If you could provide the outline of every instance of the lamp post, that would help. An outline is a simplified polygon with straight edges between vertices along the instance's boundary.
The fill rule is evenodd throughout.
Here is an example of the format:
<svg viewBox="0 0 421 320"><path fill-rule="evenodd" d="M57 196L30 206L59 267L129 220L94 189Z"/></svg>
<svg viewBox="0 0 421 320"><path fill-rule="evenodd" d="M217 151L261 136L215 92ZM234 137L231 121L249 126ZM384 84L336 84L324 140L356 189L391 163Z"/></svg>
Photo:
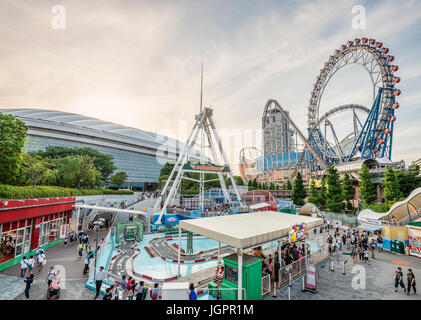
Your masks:
<svg viewBox="0 0 421 320"><path fill-rule="evenodd" d="M99 228L104 225L105 219L101 218L99 220L94 222L94 229L96 232L96 243L95 254L95 258L94 263L95 261L94 268L94 282L95 280L96 273L97 261L98 243L98 238Z"/></svg>

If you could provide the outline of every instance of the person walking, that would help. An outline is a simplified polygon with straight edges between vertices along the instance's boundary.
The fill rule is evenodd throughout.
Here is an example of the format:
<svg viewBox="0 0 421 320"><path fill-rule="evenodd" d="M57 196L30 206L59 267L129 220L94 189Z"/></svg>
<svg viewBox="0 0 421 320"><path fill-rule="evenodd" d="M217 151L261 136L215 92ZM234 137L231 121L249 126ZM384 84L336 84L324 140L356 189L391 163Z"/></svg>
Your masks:
<svg viewBox="0 0 421 320"><path fill-rule="evenodd" d="M359 243L358 248L359 260L362 261L364 260L364 249L361 243L360 245Z"/></svg>
<svg viewBox="0 0 421 320"><path fill-rule="evenodd" d="M369 259L369 254L368 249L364 249L364 263L370 264Z"/></svg>
<svg viewBox="0 0 421 320"><path fill-rule="evenodd" d="M127 300L128 292L128 283L126 279L126 275L123 275L122 277L121 286L120 284L122 291L122 300Z"/></svg>
<svg viewBox="0 0 421 320"><path fill-rule="evenodd" d="M416 285L414 273L413 274L412 269L408 269L407 278L408 289L407 294L408 296L410 293L411 287L413 288L414 294L415 296L416 294Z"/></svg>
<svg viewBox="0 0 421 320"><path fill-rule="evenodd" d="M32 272L33 268L34 268L35 262L33 255L32 254L28 260L28 268L29 272Z"/></svg>
<svg viewBox="0 0 421 320"><path fill-rule="evenodd" d="M89 267L90 259L93 258L93 253L91 252L89 252L86 257L85 259L85 263L84 267L83 274L87 274L89 270Z"/></svg>
<svg viewBox="0 0 421 320"><path fill-rule="evenodd" d="M101 286L102 286L103 279L105 278L105 274L104 267L102 266L100 266L99 270L96 272L95 277L96 290L96 294L94 299L97 299L99 295Z"/></svg>
<svg viewBox="0 0 421 320"><path fill-rule="evenodd" d="M46 278L46 282L48 283L48 287L50 287L52 281L55 277L56 276L56 272L54 268L54 266L51 266Z"/></svg>
<svg viewBox="0 0 421 320"><path fill-rule="evenodd" d="M39 253L38 257L37 255L38 268L38 272L41 272L43 265L45 265L47 261L46 260L46 256L43 250L42 249Z"/></svg>
<svg viewBox="0 0 421 320"><path fill-rule="evenodd" d="M68 237L65 237L64 240L63 244L64 248L67 248L68 241Z"/></svg>
<svg viewBox="0 0 421 320"><path fill-rule="evenodd" d="M159 296L159 290L158 283L155 283L153 289L151 289L150 294L151 299L153 300L157 300Z"/></svg>
<svg viewBox="0 0 421 320"><path fill-rule="evenodd" d="M32 272L29 272L29 273L25 279L24 281L26 285L25 290L25 295L28 300L30 298L29 293L29 291L33 282L33 280L34 276Z"/></svg>
<svg viewBox="0 0 421 320"><path fill-rule="evenodd" d="M356 261L357 251L355 244L352 244L351 253L351 255L353 263L357 262Z"/></svg>
<svg viewBox="0 0 421 320"><path fill-rule="evenodd" d="M25 276L27 268L28 268L28 263L29 263L27 258L25 257L27 256L23 256L22 260L20 261L21 269L21 277L23 278Z"/></svg>
<svg viewBox="0 0 421 320"><path fill-rule="evenodd" d="M80 259L83 255L83 244L81 241L78 246L78 251L79 257Z"/></svg>
<svg viewBox="0 0 421 320"><path fill-rule="evenodd" d="M406 290L405 286L403 282L403 276L402 269L399 267L398 267L396 272L395 273L395 292L399 291L398 290L398 286L400 285L404 290L405 293L406 291Z"/></svg>
<svg viewBox="0 0 421 320"><path fill-rule="evenodd" d="M137 289L136 300L145 300L146 294L146 287L144 285L144 281L140 281L138 285L137 284Z"/></svg>
<svg viewBox="0 0 421 320"><path fill-rule="evenodd" d="M382 247L383 240L380 234L377 238L377 242L379 250L379 252L382 252L383 250L383 245Z"/></svg>
<svg viewBox="0 0 421 320"><path fill-rule="evenodd" d="M197 293L194 287L194 284L192 283L190 283L189 292L189 300L197 300Z"/></svg>
<svg viewBox="0 0 421 320"><path fill-rule="evenodd" d="M134 287L132 286L133 284L134 283L135 285L134 281L131 283L132 285L128 285L127 292L128 301L129 300L133 300L134 294Z"/></svg>

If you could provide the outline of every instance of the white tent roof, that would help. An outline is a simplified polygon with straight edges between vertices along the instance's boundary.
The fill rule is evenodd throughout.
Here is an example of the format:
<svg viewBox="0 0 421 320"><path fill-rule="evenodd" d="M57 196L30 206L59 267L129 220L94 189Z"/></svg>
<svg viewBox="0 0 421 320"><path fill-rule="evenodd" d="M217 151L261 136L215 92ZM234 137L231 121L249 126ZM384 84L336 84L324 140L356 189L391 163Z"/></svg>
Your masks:
<svg viewBox="0 0 421 320"><path fill-rule="evenodd" d="M239 248L244 249L257 246L289 236L288 235L290 230L293 225L303 223L307 224L307 229L311 229L323 225L323 219L271 211L263 211L254 213L242 214L187 220L181 220L179 223L180 228L202 235L229 245L235 248Z"/></svg>
<svg viewBox="0 0 421 320"><path fill-rule="evenodd" d="M358 215L358 220L370 219L379 220L385 216L387 216L387 213L379 213L375 212L370 209L363 209Z"/></svg>
<svg viewBox="0 0 421 320"><path fill-rule="evenodd" d="M250 209L258 209L266 207L270 207L271 205L265 202L260 202L262 203L259 203L252 205L249 206Z"/></svg>

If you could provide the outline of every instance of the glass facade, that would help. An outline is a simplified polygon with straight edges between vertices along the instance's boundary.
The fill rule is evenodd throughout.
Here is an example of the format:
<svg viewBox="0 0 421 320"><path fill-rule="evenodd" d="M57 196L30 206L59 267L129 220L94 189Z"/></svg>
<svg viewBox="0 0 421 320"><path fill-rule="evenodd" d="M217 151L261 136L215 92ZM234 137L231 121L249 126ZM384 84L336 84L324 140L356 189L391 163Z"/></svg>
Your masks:
<svg viewBox="0 0 421 320"><path fill-rule="evenodd" d="M114 162L117 168L115 172L124 170L128 175L127 183L122 187L145 187L158 182L160 170L165 163L176 159L184 144L176 140L149 132L112 123L81 115L59 111L35 109L0 109L0 113L11 114L23 121L28 127L26 146L26 152L42 150L49 146L61 146L74 148L79 147L88 147L113 156ZM198 151L196 151L196 160L198 159Z"/></svg>

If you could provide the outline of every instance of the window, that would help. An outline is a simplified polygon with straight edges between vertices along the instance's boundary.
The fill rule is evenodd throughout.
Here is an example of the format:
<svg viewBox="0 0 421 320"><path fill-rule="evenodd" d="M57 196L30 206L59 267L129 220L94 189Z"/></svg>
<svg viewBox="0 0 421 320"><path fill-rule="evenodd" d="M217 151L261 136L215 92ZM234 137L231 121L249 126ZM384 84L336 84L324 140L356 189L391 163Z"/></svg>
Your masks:
<svg viewBox="0 0 421 320"><path fill-rule="evenodd" d="M225 264L225 279L233 283L237 284L238 282L238 269L231 266Z"/></svg>

